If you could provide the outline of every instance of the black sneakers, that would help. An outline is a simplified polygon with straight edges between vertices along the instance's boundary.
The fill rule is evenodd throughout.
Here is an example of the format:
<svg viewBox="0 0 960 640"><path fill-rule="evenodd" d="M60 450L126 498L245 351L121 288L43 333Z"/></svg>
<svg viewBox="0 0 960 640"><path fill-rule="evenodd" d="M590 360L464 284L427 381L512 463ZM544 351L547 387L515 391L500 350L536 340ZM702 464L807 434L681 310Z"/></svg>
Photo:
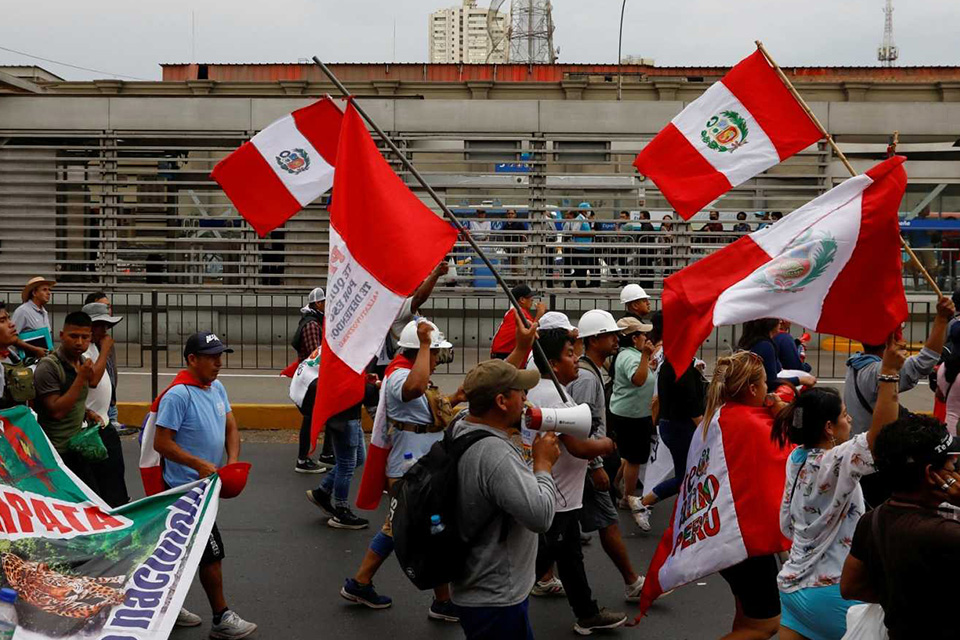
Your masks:
<svg viewBox="0 0 960 640"><path fill-rule="evenodd" d="M327 521L328 526L333 528L354 530L367 528L369 521L356 515L347 507L337 507L335 513L336 514Z"/></svg>
<svg viewBox="0 0 960 640"><path fill-rule="evenodd" d="M311 474L320 474L325 472L329 469L313 459L308 458L304 460L298 460L295 467L295 471L298 473Z"/></svg>
<svg viewBox="0 0 960 640"><path fill-rule="evenodd" d="M331 516L336 516L337 512L332 503L330 494L315 489L305 491L308 500L320 508L326 513Z"/></svg>

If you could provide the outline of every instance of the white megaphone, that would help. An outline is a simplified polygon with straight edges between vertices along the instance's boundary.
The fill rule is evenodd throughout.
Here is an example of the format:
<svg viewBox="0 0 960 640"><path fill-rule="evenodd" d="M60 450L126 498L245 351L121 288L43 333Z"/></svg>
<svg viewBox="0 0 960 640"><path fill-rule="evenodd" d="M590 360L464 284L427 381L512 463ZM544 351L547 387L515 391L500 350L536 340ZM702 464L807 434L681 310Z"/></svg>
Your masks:
<svg viewBox="0 0 960 640"><path fill-rule="evenodd" d="M552 431L573 436L580 439L585 439L590 435L592 419L590 406L584 403L575 406L555 408L543 408L527 405L524 414L524 425L527 429L545 432Z"/></svg>

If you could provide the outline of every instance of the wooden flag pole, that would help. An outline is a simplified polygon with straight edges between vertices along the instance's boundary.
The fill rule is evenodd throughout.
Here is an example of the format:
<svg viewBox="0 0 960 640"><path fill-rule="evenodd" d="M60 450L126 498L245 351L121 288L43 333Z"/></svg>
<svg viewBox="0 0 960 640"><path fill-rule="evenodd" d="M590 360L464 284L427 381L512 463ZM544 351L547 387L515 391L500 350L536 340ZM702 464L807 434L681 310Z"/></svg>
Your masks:
<svg viewBox="0 0 960 640"><path fill-rule="evenodd" d="M318 57L314 56L313 61L356 110L359 115L370 125L417 181L428 193L447 218L482 260L506 295L524 327L530 326L511 290L495 267L465 227L446 205L435 191L425 180L417 169L392 140L364 110L335 75ZM568 401L567 395L551 367L548 367L549 376L564 404ZM545 362L548 362L539 341L535 338L533 348Z"/></svg>
<svg viewBox="0 0 960 640"><path fill-rule="evenodd" d="M756 45L767 61L771 65L790 92L823 135L837 156L851 175L856 177L857 173L833 138L827 131L799 93L786 75L773 59L761 41L757 40ZM907 253L916 268L936 294L938 298L943 297L942 291L920 261L912 249L900 235L901 246Z"/></svg>

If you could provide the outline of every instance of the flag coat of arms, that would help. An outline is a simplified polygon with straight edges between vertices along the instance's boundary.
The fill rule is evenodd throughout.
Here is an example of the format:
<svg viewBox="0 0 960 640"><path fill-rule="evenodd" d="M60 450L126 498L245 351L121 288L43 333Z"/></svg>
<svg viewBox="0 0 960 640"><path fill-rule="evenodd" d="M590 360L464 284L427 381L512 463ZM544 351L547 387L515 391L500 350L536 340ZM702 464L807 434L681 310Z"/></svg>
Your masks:
<svg viewBox="0 0 960 640"><path fill-rule="evenodd" d="M329 417L360 403L364 395L364 369L379 352L391 325L405 301L452 248L457 236L455 229L427 208L394 172L375 145L356 110L350 105L345 112L340 135L329 234L329 259L323 341L311 435L313 442Z"/></svg>
<svg viewBox="0 0 960 640"><path fill-rule="evenodd" d="M881 344L906 319L908 311L903 287L898 212L907 181L903 157L892 157L863 174L853 177L788 215L775 224L748 235L670 276L665 282L663 297L665 355L672 363L688 363L715 326L728 325L766 317L781 318L824 333L842 336L870 344Z"/></svg>
<svg viewBox="0 0 960 640"><path fill-rule="evenodd" d="M738 64L680 113L643 149L633 163L639 172L652 180L681 217L688 219L721 195L823 138L823 134L789 91L759 49Z"/></svg>
<svg viewBox="0 0 960 640"><path fill-rule="evenodd" d="M784 537L779 527L779 512L785 481L786 460L792 448L781 448L771 439L772 417L767 408L728 402L715 413L705 434L701 427L695 432L687 455L687 468L669 525L663 536L647 571L640 604L641 616L662 593L734 565L750 557L768 555L790 549L790 540Z"/></svg>
<svg viewBox="0 0 960 640"><path fill-rule="evenodd" d="M332 187L342 113L328 96L274 122L217 164L210 175L218 182L239 212L263 238Z"/></svg>

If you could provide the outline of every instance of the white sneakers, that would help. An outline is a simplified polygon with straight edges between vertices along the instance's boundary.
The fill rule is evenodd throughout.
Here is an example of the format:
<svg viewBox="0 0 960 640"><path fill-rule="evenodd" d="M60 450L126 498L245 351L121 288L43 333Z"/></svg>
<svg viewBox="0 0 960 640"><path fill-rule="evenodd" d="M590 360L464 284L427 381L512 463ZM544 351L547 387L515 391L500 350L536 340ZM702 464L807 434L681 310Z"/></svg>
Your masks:
<svg viewBox="0 0 960 640"><path fill-rule="evenodd" d="M632 515L635 522L639 529L646 532L651 530L650 518L652 513L652 507L645 507L638 503L632 511Z"/></svg>
<svg viewBox="0 0 960 640"><path fill-rule="evenodd" d="M181 608L174 626L183 627L195 627L201 625L202 621L200 616L191 612L184 608Z"/></svg>
<svg viewBox="0 0 960 640"><path fill-rule="evenodd" d="M639 602L640 600L642 589L645 581L645 577L640 575L635 582L625 587L624 597L627 602Z"/></svg>
<svg viewBox="0 0 960 640"><path fill-rule="evenodd" d="M257 625L253 623L243 620L238 614L231 610L227 610L222 617L220 623L212 626L210 633L210 638L217 640L237 640L247 637L257 630Z"/></svg>

